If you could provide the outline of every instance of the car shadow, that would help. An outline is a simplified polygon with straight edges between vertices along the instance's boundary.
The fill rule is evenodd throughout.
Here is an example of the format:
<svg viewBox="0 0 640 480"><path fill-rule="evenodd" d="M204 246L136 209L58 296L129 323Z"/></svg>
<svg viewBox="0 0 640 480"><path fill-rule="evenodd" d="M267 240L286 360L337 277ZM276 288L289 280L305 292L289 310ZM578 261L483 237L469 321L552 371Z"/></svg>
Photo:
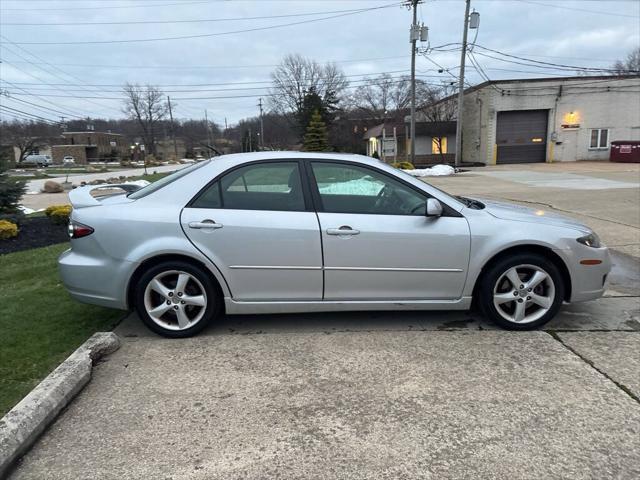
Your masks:
<svg viewBox="0 0 640 480"><path fill-rule="evenodd" d="M317 333L328 334L342 332L399 331L466 331L499 330L499 327L488 321L479 312L457 311L368 311L366 312L338 312L250 315L225 315L202 332L201 336L272 334ZM551 331L576 330L640 330L640 307L637 297L606 297L596 301L577 304L564 304L556 318L544 326L543 330ZM131 313L114 331L123 338L160 337L150 331L144 326L135 313Z"/></svg>

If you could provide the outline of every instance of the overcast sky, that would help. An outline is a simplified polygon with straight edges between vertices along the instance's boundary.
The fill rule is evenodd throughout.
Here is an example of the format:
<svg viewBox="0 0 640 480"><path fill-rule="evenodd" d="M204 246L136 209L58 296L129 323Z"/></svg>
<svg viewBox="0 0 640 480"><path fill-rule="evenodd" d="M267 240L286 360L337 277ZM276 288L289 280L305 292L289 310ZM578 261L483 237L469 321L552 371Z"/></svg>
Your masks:
<svg viewBox="0 0 640 480"><path fill-rule="evenodd" d="M206 108L210 119L222 125L257 114L258 96L267 94L270 71L287 53L298 53L321 62L337 61L355 85L362 84L362 75L389 72L396 76L410 72L408 33L412 13L397 1L357 0L0 0L0 51L1 105L58 121L61 110L70 116L121 117L121 86L125 81L159 85L174 99L176 118L202 118ZM640 0L621 1L607 0L472 0L472 6L482 15L476 44L506 53L540 61L581 67L606 68L640 44ZM419 8L418 18L429 27L430 47L461 42L464 0L426 0ZM479 55L492 53L476 47L476 59L490 79L534 77L564 74L568 72L512 64ZM421 55L417 61L418 75L430 82L453 81L460 51L432 52L427 56L450 71L439 74L435 65ZM483 81L472 66L468 72L469 84ZM200 37L136 42L128 41L201 35ZM192 97L231 97L243 98L188 99ZM116 22L150 22L165 22L120 24ZM5 108L1 118L10 118ZM356 13L372 7L386 7ZM196 22L178 21L220 20Z"/></svg>

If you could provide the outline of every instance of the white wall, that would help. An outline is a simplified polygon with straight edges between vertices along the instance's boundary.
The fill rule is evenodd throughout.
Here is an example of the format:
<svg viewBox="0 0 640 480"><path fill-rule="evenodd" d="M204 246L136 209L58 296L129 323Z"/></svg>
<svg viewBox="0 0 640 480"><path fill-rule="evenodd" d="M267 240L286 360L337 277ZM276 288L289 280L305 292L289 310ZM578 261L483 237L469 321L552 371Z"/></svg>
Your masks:
<svg viewBox="0 0 640 480"><path fill-rule="evenodd" d="M524 82L502 83L495 85L503 94L490 85L465 95L465 105L463 131L463 157L465 161L476 161L491 164L494 158L497 113L501 111L518 110L549 109L549 120L547 142L547 161L604 160L609 159L609 149L595 150L589 148L591 128L609 128L609 142L617 140L640 140L640 79L634 78L605 81L585 77L585 78L544 82ZM580 125L577 129L565 130L560 126L571 119L564 117L573 111L575 116L572 122ZM554 143L551 139L554 131L557 137Z"/></svg>

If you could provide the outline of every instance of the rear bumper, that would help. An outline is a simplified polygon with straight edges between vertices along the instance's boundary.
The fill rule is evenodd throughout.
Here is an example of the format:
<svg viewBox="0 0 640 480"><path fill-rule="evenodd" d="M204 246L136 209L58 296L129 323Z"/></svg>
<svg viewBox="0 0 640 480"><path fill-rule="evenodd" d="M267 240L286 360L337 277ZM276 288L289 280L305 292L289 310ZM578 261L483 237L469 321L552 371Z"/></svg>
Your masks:
<svg viewBox="0 0 640 480"><path fill-rule="evenodd" d="M597 299L603 295L608 285L608 276L611 270L612 264L609 252L606 247L598 248L592 248L584 246L571 251L571 257L567 263L570 271L572 288L570 302L579 302ZM595 265L586 265L579 263L584 260L598 260L602 263Z"/></svg>
<svg viewBox="0 0 640 480"><path fill-rule="evenodd" d="M63 284L73 298L81 302L112 308L127 310L127 282L137 265L136 263L108 258L96 258L80 254L70 249L62 253L58 260L59 273Z"/></svg>

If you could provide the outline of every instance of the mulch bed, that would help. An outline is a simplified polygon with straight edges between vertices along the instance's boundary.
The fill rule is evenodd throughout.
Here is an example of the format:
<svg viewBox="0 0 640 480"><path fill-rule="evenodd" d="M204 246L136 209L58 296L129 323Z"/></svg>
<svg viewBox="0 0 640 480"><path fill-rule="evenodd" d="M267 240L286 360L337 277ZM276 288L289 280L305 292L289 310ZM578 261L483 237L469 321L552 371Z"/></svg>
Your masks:
<svg viewBox="0 0 640 480"><path fill-rule="evenodd" d="M0 240L0 254L4 254L9 253L57 244L69 241L66 224L60 225L53 224L49 218L45 217L34 217L36 218L24 219L20 222L18 236L14 238L4 240Z"/></svg>

